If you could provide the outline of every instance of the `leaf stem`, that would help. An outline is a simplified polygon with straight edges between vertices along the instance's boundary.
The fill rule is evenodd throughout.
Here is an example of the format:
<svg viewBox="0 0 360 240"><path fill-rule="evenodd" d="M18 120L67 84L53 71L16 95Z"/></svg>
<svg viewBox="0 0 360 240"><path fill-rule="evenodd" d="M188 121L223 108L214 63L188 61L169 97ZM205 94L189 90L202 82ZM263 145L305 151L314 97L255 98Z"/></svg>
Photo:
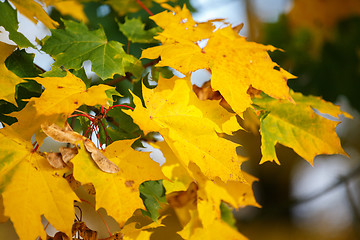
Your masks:
<svg viewBox="0 0 360 240"><path fill-rule="evenodd" d="M102 121L101 122L101 118L99 121L101 125L104 130L106 136L105 143L107 146L107 142L108 138L111 144L113 142L109 135L108 134L106 129ZM99 141L101 145L100 138L99 140Z"/></svg>
<svg viewBox="0 0 360 240"><path fill-rule="evenodd" d="M150 15L153 16L154 14L143 4L140 0L136 0L139 5Z"/></svg>
<svg viewBox="0 0 360 240"><path fill-rule="evenodd" d="M106 115L108 111L113 108L118 107L124 107L130 109L134 111L134 108L127 105L120 104L118 105L114 105L107 109L105 113Z"/></svg>

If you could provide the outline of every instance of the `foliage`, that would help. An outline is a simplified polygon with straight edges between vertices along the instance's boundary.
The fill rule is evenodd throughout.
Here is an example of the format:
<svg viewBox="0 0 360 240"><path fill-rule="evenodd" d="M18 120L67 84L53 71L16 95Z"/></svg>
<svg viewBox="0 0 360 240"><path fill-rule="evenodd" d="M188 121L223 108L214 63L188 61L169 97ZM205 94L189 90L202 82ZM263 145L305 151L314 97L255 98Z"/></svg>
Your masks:
<svg viewBox="0 0 360 240"><path fill-rule="evenodd" d="M345 154L335 131L340 114L351 117L337 106L316 97L293 92L287 85L287 80L295 77L272 61L267 52L277 48L248 41L238 34L239 27L228 25L223 19L199 23L194 21L186 5L173 7L163 1L98 1L111 7L109 16L116 15L116 19L106 20L117 26L118 33L109 38L106 25L93 29L92 17L86 18L85 8L95 6L87 1L70 1L73 11L61 7L62 1L43 1L43 5L54 5L63 16L57 22L49 17L37 1L11 1L18 11L34 21L40 21L51 30L51 35L35 43L30 43L17 29L16 12L6 0L1 9L5 17L0 22L16 45L1 44L1 105L11 110L2 113L1 120L4 126L0 131L0 189L4 211L0 213L0 219L10 218L20 239L34 239L38 236L45 240L47 236L40 219L42 215L60 232L52 239L71 238L77 234L86 239L94 239L97 233L87 228L86 224L75 219L74 201L89 202L80 197L80 190L93 185L95 191L89 191L88 198L95 194L96 210L103 207L122 228L117 233L111 232L109 239L148 239L152 237L159 239L246 239L235 229L231 209L249 205L259 206L253 194L252 185L256 178L243 171L240 166L247 158L236 153L240 145L229 140L229 136L238 131L245 131L244 127L260 124L262 162L273 161L279 163L274 146L279 143L289 147L310 163L319 154ZM55 59L51 71L39 71L33 60L33 56L19 49L34 45ZM193 72L206 68L211 74L211 80L202 87L194 87L190 81ZM145 142L160 150L167 161L161 166L152 160L149 153L140 151ZM48 152L39 150L47 136L68 146ZM89 81L82 66L87 59L91 61L92 69L97 76ZM332 115L337 121L328 120L313 110ZM216 28L215 22L221 22L226 27ZM171 74L175 70L182 73L183 77ZM152 10L160 13L153 16Z"/></svg>

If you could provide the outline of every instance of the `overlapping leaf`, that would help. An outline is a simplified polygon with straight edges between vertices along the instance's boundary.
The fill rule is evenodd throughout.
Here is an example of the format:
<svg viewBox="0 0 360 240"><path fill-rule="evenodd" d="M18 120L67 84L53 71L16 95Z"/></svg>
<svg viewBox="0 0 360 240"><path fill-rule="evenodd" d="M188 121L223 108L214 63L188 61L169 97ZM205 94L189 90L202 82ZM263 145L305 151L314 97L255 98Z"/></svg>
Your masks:
<svg viewBox="0 0 360 240"><path fill-rule="evenodd" d="M55 61L54 66L58 67L63 66L68 69L80 69L84 61L90 60L92 64L92 69L97 75L103 79L110 78L115 74L124 75L128 71L137 75L141 73L142 67L139 60L132 56L125 53L120 42L114 41L108 41L102 28L100 28L94 31L89 31L87 27L82 23L77 23L73 21L68 21L64 20L65 29L60 29L52 30L52 36L45 40L42 50L54 57Z"/></svg>
<svg viewBox="0 0 360 240"><path fill-rule="evenodd" d="M8 128L5 128L0 130L1 153L2 151L0 170L1 173L0 184L3 197L5 210L4 214L10 218L14 225L16 231L21 239L32 240L39 236L45 239L46 235L44 228L41 222L41 215L44 215L51 224L57 229L71 235L71 226L74 219L74 215L73 200L79 200L66 181L62 176L68 170L54 170L48 163L46 159L37 153L33 153L31 143L24 142L20 137Z"/></svg>
<svg viewBox="0 0 360 240"><path fill-rule="evenodd" d="M35 23L39 21L43 23L46 27L50 28L54 28L59 25L58 24L58 23L51 19L40 4L38 2L31 0L11 0L11 1L15 6L18 11L25 16Z"/></svg>
<svg viewBox="0 0 360 240"><path fill-rule="evenodd" d="M20 83L24 81L24 80L20 78L12 72L8 70L6 66L5 65L5 61L8 56L15 50L16 46L5 44L7 43L0 42L0 71L1 73L0 78L0 82L2 87L0 89L0 99L3 99L16 105L15 96L15 86Z"/></svg>
<svg viewBox="0 0 360 240"><path fill-rule="evenodd" d="M25 47L31 47L32 45L28 39L21 33L17 31L18 29L17 11L11 7L9 3L7 1L0 3L0 16L2 16L0 19L0 26L3 26L9 33L9 38L15 42L18 46L22 48Z"/></svg>
<svg viewBox="0 0 360 240"><path fill-rule="evenodd" d="M166 24L163 15L174 15L170 12L166 13L161 13L151 18L165 30L157 37L164 45L144 50L142 54L142 58L148 58L152 59L161 56L161 60L157 66L169 66L185 74L203 68L210 69L212 74L211 81L211 85L214 90L218 90L236 113L241 114L252 105L251 96L248 92L249 88L252 87L262 91L275 98L287 99L291 99L287 82L287 78L294 78L291 74L282 69L278 70L274 67L278 67L276 63L272 62L267 52L277 50L271 46L266 46L252 42L248 42L229 26L214 31L209 25L209 22L202 25L194 22L185 6L182 11L175 9L175 16L168 18ZM204 38L209 40L204 48L200 48L198 42ZM200 27L205 25L205 29ZM177 58L172 57L176 54Z"/></svg>
<svg viewBox="0 0 360 240"><path fill-rule="evenodd" d="M340 140L336 134L335 129L339 122L327 119L315 113L311 106L324 113L328 113L336 117L340 114L344 114L349 115L341 111L339 107L332 104L311 96L307 97L299 93L293 94L296 104L283 100L278 100L267 97L254 99L254 103L264 110L265 114L261 119L260 131L262 144L261 149L262 155L261 163L268 161L273 161L279 163L275 150L275 145L278 143L288 147L293 148L296 153L312 164L315 156L321 154L340 154L347 155L341 147Z"/></svg>
<svg viewBox="0 0 360 240"><path fill-rule="evenodd" d="M61 77L34 78L34 80L43 85L46 88L39 98L31 98L27 105L22 111L10 114L18 119L18 122L11 126L16 132L21 132L24 139L30 139L32 135L40 130L41 123L46 122L53 122L58 121L63 123L67 116L83 104L93 106L98 104L107 106L111 100L107 95L106 91L117 94L113 87L105 85L99 85L91 87L87 89L84 82L69 72L68 72L66 76L61 78Z"/></svg>
<svg viewBox="0 0 360 240"><path fill-rule="evenodd" d="M200 109L188 102L192 93L187 80L174 78L172 79L161 79L157 88L152 90L143 87L143 93L145 102L147 109L143 108L140 99L134 96L134 102L136 105L135 111L129 113L144 132L159 131L182 162L187 167L191 161L197 164L203 173L211 179L218 177L225 181L242 179L240 165L244 159L240 158L236 153L236 144L219 137L215 130L219 126L209 119L204 117Z"/></svg>
<svg viewBox="0 0 360 240"><path fill-rule="evenodd" d="M119 24L119 28L122 33L127 37L127 39L133 43L150 43L157 42L153 37L162 29L158 28L153 28L146 30L145 29L145 24L141 22L141 18L136 18L130 19L126 17L125 19L125 23L121 24L120 22Z"/></svg>
<svg viewBox="0 0 360 240"><path fill-rule="evenodd" d="M80 1L76 0L67 1L57 0L44 0L47 6L52 6L56 8L61 14L65 15L69 15L82 22L87 23L88 19L86 15L84 10L84 6Z"/></svg>
<svg viewBox="0 0 360 240"><path fill-rule="evenodd" d="M118 173L112 174L102 172L98 169L85 151L83 144L79 153L72 161L74 165L74 177L83 184L91 182L95 187L96 191L96 207L99 208L103 207L107 210L108 214L112 216L122 226L135 210L139 208L144 209L144 205L139 195L139 186L142 182L150 180L157 180L165 178L164 177L157 162L151 160L148 153L136 151L131 148L132 140L124 140L115 142L108 146L104 154L109 160L116 164L120 168Z"/></svg>

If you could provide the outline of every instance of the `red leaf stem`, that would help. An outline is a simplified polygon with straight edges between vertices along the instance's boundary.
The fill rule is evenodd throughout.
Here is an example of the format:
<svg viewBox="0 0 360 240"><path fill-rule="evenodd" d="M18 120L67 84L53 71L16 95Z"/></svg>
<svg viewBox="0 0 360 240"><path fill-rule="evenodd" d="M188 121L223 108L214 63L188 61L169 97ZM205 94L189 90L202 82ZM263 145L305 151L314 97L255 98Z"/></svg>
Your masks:
<svg viewBox="0 0 360 240"><path fill-rule="evenodd" d="M108 109L107 110L105 113L105 114L111 109L115 107L124 107L130 109L134 111L134 108L127 105L124 105L120 104L118 105L114 105L112 106Z"/></svg>
<svg viewBox="0 0 360 240"><path fill-rule="evenodd" d="M150 15L153 16L154 14L143 4L140 0L136 0L139 5Z"/></svg>

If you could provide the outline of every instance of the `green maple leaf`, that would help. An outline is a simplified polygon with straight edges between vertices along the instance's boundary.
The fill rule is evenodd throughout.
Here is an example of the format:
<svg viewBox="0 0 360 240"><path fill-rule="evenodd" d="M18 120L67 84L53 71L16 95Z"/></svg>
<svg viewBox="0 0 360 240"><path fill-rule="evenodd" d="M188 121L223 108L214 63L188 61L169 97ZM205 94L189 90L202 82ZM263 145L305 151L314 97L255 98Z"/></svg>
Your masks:
<svg viewBox="0 0 360 240"><path fill-rule="evenodd" d="M254 98L253 102L262 109L265 113L261 119L260 131L262 144L261 149L262 155L261 163L268 161L274 161L279 163L275 150L275 145L278 143L293 149L300 156L312 164L315 156L321 154L340 154L347 155L342 148L340 141L335 131L336 126L341 122L333 121L323 117L314 112L313 107L323 113L327 113L337 118L341 114L351 118L349 114L341 111L339 107L333 104L312 96L304 96L299 93L291 93L292 96L296 103L292 103L286 100L279 100L268 97L260 98Z"/></svg>
<svg viewBox="0 0 360 240"><path fill-rule="evenodd" d="M55 60L54 67L58 67L63 66L68 69L73 69L77 70L81 68L84 61L89 60L92 62L92 69L100 78L104 79L113 77L114 74L125 75L125 72L131 72L136 76L140 74L142 70L141 62L136 58L126 53L122 48L122 44L116 41L108 41L102 27L94 31L89 31L85 24L64 20L65 29L59 29L51 30L52 34L50 37L45 40L42 50L54 57Z"/></svg>
<svg viewBox="0 0 360 240"><path fill-rule="evenodd" d="M157 40L153 38L160 30L161 32L161 28L157 27L149 29L150 30L145 30L145 24L141 22L141 18L136 18L130 19L126 17L125 19L125 23L123 24L119 23L119 28L122 33L126 36L128 40L134 43L154 43L158 42Z"/></svg>
<svg viewBox="0 0 360 240"><path fill-rule="evenodd" d="M157 181L148 181L143 183L139 186L140 196L142 198L147 211L142 210L143 214L150 217L153 221L156 221L160 215L159 213L159 209L161 209L161 203L166 203L165 190L165 189L162 183L162 179Z"/></svg>
<svg viewBox="0 0 360 240"><path fill-rule="evenodd" d="M0 3L0 17L1 15L0 22L0 26L3 26L9 33L9 38L15 42L18 46L22 48L29 47L33 47L33 46L29 40L21 33L17 31L18 29L17 11L11 7L9 3L6 1L7 2Z"/></svg>

